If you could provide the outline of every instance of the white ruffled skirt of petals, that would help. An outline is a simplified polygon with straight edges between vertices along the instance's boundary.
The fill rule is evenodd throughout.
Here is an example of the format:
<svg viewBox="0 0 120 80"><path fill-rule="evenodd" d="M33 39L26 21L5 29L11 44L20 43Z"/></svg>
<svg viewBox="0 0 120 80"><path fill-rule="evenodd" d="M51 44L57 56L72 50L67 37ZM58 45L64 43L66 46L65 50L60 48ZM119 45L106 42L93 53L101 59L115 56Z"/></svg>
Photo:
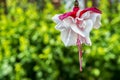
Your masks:
<svg viewBox="0 0 120 80"><path fill-rule="evenodd" d="M98 29L100 27L101 23L100 24L101 15L98 13L96 13L88 11L89 12L84 13L80 18L78 17L75 18L75 19L71 17L70 16L62 20L59 19L60 14L55 15L52 19L53 19L53 21L57 23L56 27L55 28L61 32L61 38L63 42L65 45L65 46L69 46L76 45L77 39L79 35L79 39L81 42L81 44L84 43L88 45L91 45L90 34L90 30L91 32L92 28ZM81 11L77 11L79 12ZM76 13L78 14L80 13ZM78 20L78 24L77 22Z"/></svg>

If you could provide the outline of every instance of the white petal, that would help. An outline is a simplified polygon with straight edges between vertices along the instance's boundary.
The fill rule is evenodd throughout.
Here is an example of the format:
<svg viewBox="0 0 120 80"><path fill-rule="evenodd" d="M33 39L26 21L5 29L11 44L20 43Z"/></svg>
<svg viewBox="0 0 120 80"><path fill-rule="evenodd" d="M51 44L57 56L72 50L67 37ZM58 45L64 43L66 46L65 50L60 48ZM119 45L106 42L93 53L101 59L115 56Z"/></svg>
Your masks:
<svg viewBox="0 0 120 80"><path fill-rule="evenodd" d="M83 32L85 36L89 35L91 30L92 30L93 26L93 22L89 19L85 20L86 25L84 31Z"/></svg>
<svg viewBox="0 0 120 80"><path fill-rule="evenodd" d="M79 34L84 37L84 36L81 30L80 31L80 27L79 29L74 21L76 21L72 19L74 18L70 17L67 17L69 18L66 18L62 21L64 21L64 25L68 26L68 28L71 28L75 33Z"/></svg>
<svg viewBox="0 0 120 80"><path fill-rule="evenodd" d="M90 17L91 13L90 15L90 11L85 12L84 14L82 14L81 18L82 18L86 19Z"/></svg>
<svg viewBox="0 0 120 80"><path fill-rule="evenodd" d="M64 27L62 23L63 22L59 23L55 26L56 30L62 31L67 28L65 26Z"/></svg>
<svg viewBox="0 0 120 80"><path fill-rule="evenodd" d="M72 22L74 22L74 19L71 17L65 18L65 19L61 21L58 16L60 15L55 15L53 18L53 19L57 24L55 28L60 31L61 31L61 38L63 42L65 45L65 46L69 46L76 45L77 38L77 34L72 30L70 26L72 25L70 24L76 24Z"/></svg>
<svg viewBox="0 0 120 80"><path fill-rule="evenodd" d="M101 26L101 21L100 23L101 19L101 14L97 13L92 13L90 17L90 18L93 22L94 23L93 26L96 30L97 29Z"/></svg>
<svg viewBox="0 0 120 80"><path fill-rule="evenodd" d="M91 46L92 44L89 36L87 36L86 39L86 44Z"/></svg>
<svg viewBox="0 0 120 80"><path fill-rule="evenodd" d="M91 45L91 41L89 37L90 33L91 29L92 31L93 26L93 22L89 19L84 21L86 22L85 30L83 32L85 36L85 44L90 45Z"/></svg>
<svg viewBox="0 0 120 80"><path fill-rule="evenodd" d="M78 34L82 36L82 37L86 37L85 36L82 30L75 24L71 24L71 26L70 26L73 31Z"/></svg>
<svg viewBox="0 0 120 80"><path fill-rule="evenodd" d="M97 29L101 26L101 21L100 23L101 17L101 15L98 15L96 18L95 25L94 23L94 28Z"/></svg>
<svg viewBox="0 0 120 80"><path fill-rule="evenodd" d="M58 23L62 21L59 19L60 14L56 14L56 15L52 17L52 19L55 23L59 24Z"/></svg>
<svg viewBox="0 0 120 80"><path fill-rule="evenodd" d="M65 30L61 32L61 38L63 42L65 45L65 46L69 46L76 45L77 38L77 34L73 31L70 29L66 30Z"/></svg>

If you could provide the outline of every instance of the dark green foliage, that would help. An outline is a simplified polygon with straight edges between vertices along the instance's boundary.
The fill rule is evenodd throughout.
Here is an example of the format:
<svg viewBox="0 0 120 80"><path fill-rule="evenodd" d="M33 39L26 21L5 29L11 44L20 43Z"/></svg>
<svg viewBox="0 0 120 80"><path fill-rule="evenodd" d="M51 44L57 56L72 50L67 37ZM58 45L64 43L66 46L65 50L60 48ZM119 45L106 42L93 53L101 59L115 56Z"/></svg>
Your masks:
<svg viewBox="0 0 120 80"><path fill-rule="evenodd" d="M109 2L104 0L100 0L99 7L102 11L102 25L100 29L98 30L94 30L91 32L92 46L89 46L83 45L83 72L80 72L79 69L78 52L77 47L73 46L74 47L65 47L62 42L60 38L60 32L56 30L54 28L56 24L51 20L51 17L58 13L62 13L66 11L62 8L62 5L60 10L55 10L53 6L50 2L46 0L46 4L44 4L44 6L43 10L39 10L37 5L39 4L37 3L30 3L26 0L17 1L15 0L7 0L8 11L8 15L4 15L2 7L0 10L1 15L0 16L0 80L120 80L120 75L119 77L120 71L120 3L115 3L110 6ZM88 2L88 6L90 6L92 2Z"/></svg>

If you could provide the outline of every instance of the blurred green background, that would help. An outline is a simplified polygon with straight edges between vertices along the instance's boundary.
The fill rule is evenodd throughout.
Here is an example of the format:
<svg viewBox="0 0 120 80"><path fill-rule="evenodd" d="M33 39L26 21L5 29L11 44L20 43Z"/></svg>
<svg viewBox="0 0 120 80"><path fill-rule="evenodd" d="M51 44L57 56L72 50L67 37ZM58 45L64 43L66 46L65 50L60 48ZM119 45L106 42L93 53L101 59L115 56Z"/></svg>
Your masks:
<svg viewBox="0 0 120 80"><path fill-rule="evenodd" d="M66 9L65 7L67 0L60 0L46 0L0 0L0 80L120 80L120 1L118 0L85 0L85 7L89 7L96 6L102 11L102 24L101 28L97 30L93 30L91 33L92 46L89 46L83 45L83 71L81 72L80 73L79 69L78 50L76 46L69 47L65 47L60 38L60 32L58 31L54 28L56 24L50 19L56 14L67 12L66 11L70 8ZM70 4L71 7L74 4Z"/></svg>

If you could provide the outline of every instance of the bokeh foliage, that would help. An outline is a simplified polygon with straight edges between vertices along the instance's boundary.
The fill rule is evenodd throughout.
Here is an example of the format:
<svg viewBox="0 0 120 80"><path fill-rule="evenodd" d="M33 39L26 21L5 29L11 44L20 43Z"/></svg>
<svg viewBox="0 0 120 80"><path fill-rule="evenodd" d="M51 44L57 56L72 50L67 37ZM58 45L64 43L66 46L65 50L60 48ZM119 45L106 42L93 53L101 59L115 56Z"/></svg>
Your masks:
<svg viewBox="0 0 120 80"><path fill-rule="evenodd" d="M60 32L54 29L55 25L55 24L51 19L51 17L58 13L62 13L65 12L64 8L61 4L61 6L57 11L52 5L51 1L47 0L46 0L46 4L44 4L44 8L42 9L38 9L38 3L34 2L35 3L31 3L26 0L16 1L18 0L7 0L8 14L6 15L3 13L5 9L1 8L0 11L1 15L0 16L0 80L119 80L120 78L119 73L120 75L120 3L115 3L111 4L106 0L100 0L99 7L100 10L102 10L102 25L100 29L98 30L93 30L91 33L92 46L89 46L83 45L83 72L79 72L78 52L77 47L73 46L74 47L64 47L64 46L60 38ZM87 5L91 8L91 1L89 1Z"/></svg>

